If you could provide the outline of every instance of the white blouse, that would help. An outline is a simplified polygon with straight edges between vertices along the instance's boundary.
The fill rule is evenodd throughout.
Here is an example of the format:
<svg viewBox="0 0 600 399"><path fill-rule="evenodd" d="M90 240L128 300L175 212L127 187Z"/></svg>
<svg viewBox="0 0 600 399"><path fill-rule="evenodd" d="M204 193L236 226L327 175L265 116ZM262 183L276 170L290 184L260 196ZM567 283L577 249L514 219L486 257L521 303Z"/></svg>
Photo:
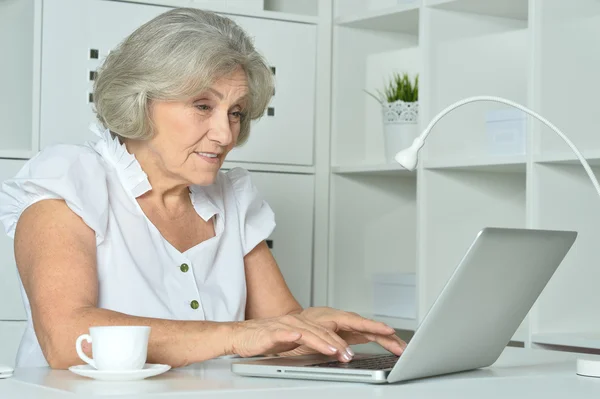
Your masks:
<svg viewBox="0 0 600 399"><path fill-rule="evenodd" d="M235 168L226 173L220 171L214 184L209 186L190 186L190 197L196 212L206 221L215 216L215 236L182 253L171 245L145 215L135 198L152 189L147 177L137 161L116 138L112 138L109 131L94 124L90 127L100 138L99 142L80 145L55 145L43 150L25 164L17 176L3 183L0 192L0 219L8 235L13 237L18 218L27 207L38 201L46 199L61 199L95 231L97 248L97 268L99 288L98 307L137 316L181 320L241 321L245 318L246 290L244 256L270 235L275 226L274 215L270 207L260 196L245 169ZM27 326L19 348L16 362L18 367L47 366L33 328L29 301L21 283L21 291L28 318Z"/></svg>

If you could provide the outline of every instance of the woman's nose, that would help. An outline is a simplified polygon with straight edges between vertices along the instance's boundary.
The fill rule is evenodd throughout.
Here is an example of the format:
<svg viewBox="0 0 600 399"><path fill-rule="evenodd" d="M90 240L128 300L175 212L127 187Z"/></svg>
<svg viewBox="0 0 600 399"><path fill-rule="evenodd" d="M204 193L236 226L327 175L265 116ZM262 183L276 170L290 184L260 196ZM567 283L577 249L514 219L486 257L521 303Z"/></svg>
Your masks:
<svg viewBox="0 0 600 399"><path fill-rule="evenodd" d="M218 142L222 146L227 146L232 143L233 136L230 125L229 120L229 116L227 112L221 113L220 112L212 116L211 121L211 127L209 131L209 139Z"/></svg>

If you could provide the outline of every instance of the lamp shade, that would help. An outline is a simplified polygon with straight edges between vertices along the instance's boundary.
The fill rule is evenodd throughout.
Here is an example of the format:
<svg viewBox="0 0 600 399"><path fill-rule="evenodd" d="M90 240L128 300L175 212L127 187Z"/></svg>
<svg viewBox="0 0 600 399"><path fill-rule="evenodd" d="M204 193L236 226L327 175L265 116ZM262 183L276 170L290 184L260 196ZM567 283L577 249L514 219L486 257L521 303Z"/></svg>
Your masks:
<svg viewBox="0 0 600 399"><path fill-rule="evenodd" d="M413 142L411 146L398 152L395 156L395 161L407 170L411 171L415 170L418 160L418 153L424 142L421 137L417 137Z"/></svg>

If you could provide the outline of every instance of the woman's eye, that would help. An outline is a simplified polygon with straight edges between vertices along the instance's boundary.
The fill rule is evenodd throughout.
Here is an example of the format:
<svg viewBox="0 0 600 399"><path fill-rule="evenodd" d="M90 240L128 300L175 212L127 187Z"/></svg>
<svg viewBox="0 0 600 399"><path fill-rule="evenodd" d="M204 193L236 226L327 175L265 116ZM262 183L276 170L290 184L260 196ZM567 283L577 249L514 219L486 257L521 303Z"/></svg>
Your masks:
<svg viewBox="0 0 600 399"><path fill-rule="evenodd" d="M240 121L244 119L245 115L245 113L240 111L236 111L231 113L230 114L230 120L235 121Z"/></svg>
<svg viewBox="0 0 600 399"><path fill-rule="evenodd" d="M208 105L204 104L198 104L197 103L196 108L202 111L208 111L212 108Z"/></svg>

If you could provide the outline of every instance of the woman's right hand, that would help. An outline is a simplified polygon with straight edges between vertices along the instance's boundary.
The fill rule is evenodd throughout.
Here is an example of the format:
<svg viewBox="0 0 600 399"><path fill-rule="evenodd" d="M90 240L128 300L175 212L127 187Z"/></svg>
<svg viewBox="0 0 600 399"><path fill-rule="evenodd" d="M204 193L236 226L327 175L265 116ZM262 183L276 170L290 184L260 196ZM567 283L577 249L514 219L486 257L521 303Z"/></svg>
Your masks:
<svg viewBox="0 0 600 399"><path fill-rule="evenodd" d="M346 362L351 360L354 354L347 343L331 329L309 320L300 314L292 314L268 319L254 319L241 322L233 323L231 342L232 353L244 357L248 357L286 352L294 349L302 345L328 356L335 356L341 361Z"/></svg>

